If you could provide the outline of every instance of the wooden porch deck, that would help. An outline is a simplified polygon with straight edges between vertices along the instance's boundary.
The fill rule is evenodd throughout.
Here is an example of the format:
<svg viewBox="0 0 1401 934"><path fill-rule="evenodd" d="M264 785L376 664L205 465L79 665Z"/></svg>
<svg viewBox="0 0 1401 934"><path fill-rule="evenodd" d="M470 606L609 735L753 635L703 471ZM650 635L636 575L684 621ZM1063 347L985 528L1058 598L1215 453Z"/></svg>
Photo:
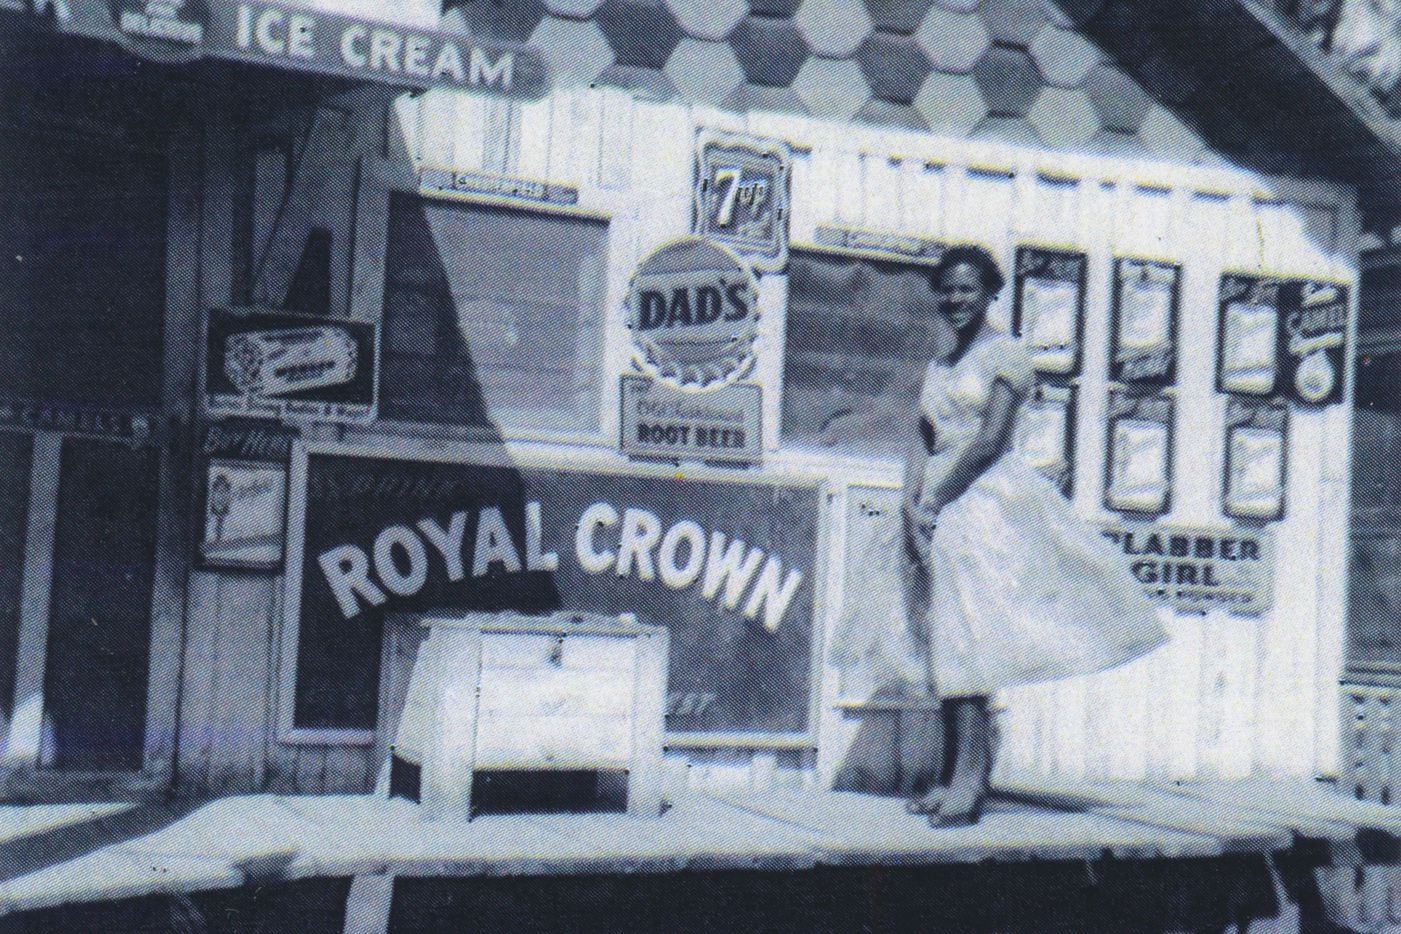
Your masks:
<svg viewBox="0 0 1401 934"><path fill-rule="evenodd" d="M395 878L543 876L736 871L801 871L832 867L988 866L1039 863L1114 866L1133 861L1201 861L1254 855L1269 863L1306 861L1308 870L1340 870L1351 880L1357 866L1397 864L1401 856L1401 809L1353 801L1314 785L1249 782L1187 784L1003 785L980 825L939 831L904 813L900 799L789 789L689 792L659 819L641 820L614 813L485 814L466 824L423 823L416 803L373 796L244 796L152 806L113 804L0 806L0 915L71 904L220 890L298 880L352 877L346 930L383 930Z"/></svg>

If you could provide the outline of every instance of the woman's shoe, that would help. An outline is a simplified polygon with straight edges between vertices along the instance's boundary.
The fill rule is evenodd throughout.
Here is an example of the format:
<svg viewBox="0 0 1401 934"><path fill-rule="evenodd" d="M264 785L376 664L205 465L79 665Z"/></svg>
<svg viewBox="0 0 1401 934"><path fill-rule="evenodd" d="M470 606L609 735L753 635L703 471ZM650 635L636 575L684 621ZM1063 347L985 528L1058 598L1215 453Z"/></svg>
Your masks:
<svg viewBox="0 0 1401 934"><path fill-rule="evenodd" d="M928 821L931 828L938 829L954 829L972 826L978 823L980 815L971 813L957 814L934 813L929 816Z"/></svg>
<svg viewBox="0 0 1401 934"><path fill-rule="evenodd" d="M938 787L929 791L924 796L907 799L905 805L906 812L913 815L925 815L932 816L939 812L948 789Z"/></svg>
<svg viewBox="0 0 1401 934"><path fill-rule="evenodd" d="M930 815L930 826L942 828L968 826L977 822L981 815L989 787L994 741L988 698L978 696L951 700L956 735L953 768L948 788L938 813Z"/></svg>

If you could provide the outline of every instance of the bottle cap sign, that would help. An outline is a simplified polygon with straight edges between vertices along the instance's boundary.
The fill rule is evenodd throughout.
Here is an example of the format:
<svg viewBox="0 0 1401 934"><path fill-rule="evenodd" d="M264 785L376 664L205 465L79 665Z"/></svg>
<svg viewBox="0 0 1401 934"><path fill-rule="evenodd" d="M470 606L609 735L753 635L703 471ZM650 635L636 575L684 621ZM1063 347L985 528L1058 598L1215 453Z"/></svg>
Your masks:
<svg viewBox="0 0 1401 934"><path fill-rule="evenodd" d="M687 236L665 244L640 261L628 291L628 324L640 362L656 377L679 386L701 388L729 383L745 375L752 366L758 318L756 281L751 268L730 249L700 237Z"/></svg>

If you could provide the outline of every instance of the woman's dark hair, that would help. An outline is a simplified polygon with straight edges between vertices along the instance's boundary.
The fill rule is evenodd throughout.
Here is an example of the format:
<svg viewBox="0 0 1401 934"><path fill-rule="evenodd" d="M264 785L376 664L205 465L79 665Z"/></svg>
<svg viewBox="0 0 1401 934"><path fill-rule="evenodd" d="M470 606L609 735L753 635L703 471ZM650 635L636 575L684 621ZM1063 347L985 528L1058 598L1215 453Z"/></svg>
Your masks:
<svg viewBox="0 0 1401 934"><path fill-rule="evenodd" d="M1005 279L997 262L989 252L981 246L964 244L951 247L944 252L930 271L928 277L931 289L937 290L941 279L945 274L959 265L967 264L977 271L984 289L991 296L998 294L1005 284Z"/></svg>

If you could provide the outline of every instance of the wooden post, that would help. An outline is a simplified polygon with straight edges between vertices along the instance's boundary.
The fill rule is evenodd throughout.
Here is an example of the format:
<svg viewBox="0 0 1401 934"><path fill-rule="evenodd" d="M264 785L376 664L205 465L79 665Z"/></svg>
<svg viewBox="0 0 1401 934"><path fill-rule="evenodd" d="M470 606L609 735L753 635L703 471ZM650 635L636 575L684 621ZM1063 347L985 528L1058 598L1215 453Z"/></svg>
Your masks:
<svg viewBox="0 0 1401 934"><path fill-rule="evenodd" d="M353 877L347 900L345 918L343 929L346 934L386 934L389 924L394 876L389 874L366 874Z"/></svg>
<svg viewBox="0 0 1401 934"><path fill-rule="evenodd" d="M421 803L425 820L470 820L472 781L476 755L476 737L483 633L478 629L444 627L435 634L439 648L429 659L435 715L422 765L421 782Z"/></svg>
<svg viewBox="0 0 1401 934"><path fill-rule="evenodd" d="M220 88L214 118L221 124L204 138L197 123L182 127L170 145L166 259L165 355L161 410L182 437L161 450L157 496L156 545L152 575L146 731L142 765L161 787L174 781L182 661L185 647L189 541L186 532L189 498L181 474L190 474L195 459L184 446L193 443L196 373L201 327L200 278L200 251L190 249L190 243L200 243L202 200L206 193L201 174L201 148L205 147L206 168L221 179L231 175L231 134L225 124L225 99ZM254 767L253 787L261 786L261 755ZM211 210L219 210L213 202L220 194L211 193ZM226 194L227 186L216 191Z"/></svg>
<svg viewBox="0 0 1401 934"><path fill-rule="evenodd" d="M25 542L26 557L22 584L15 684L12 717L0 764L8 770L37 767L42 741L46 663L62 437L54 432L35 433L32 457L29 506Z"/></svg>
<svg viewBox="0 0 1401 934"><path fill-rule="evenodd" d="M639 636L636 660L633 720L633 738L627 796L629 816L637 817L656 817L660 815L664 781L663 761L669 637L664 629Z"/></svg>

